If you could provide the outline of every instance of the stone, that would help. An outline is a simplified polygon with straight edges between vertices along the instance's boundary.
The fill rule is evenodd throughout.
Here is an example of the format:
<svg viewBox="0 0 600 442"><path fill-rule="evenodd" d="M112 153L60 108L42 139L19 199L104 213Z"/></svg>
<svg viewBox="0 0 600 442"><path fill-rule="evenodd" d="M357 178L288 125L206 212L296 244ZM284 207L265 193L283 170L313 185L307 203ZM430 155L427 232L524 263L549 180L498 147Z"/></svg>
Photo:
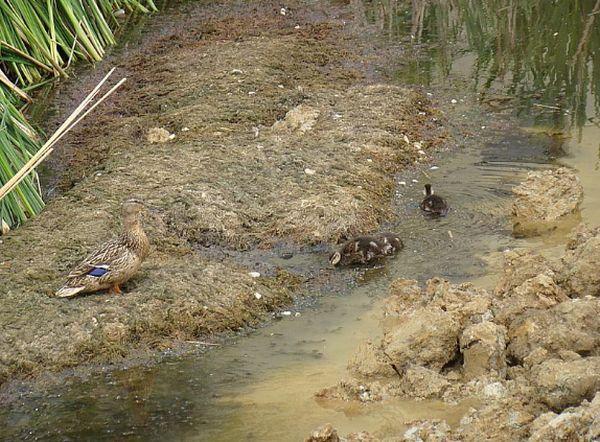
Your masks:
<svg viewBox="0 0 600 442"><path fill-rule="evenodd" d="M596 356L572 361L565 361L558 359L550 359L532 367L529 375L531 384L535 387L542 402L555 411L560 411L570 406L578 405L585 399L591 400L600 389L600 357Z"/></svg>
<svg viewBox="0 0 600 442"><path fill-rule="evenodd" d="M320 110L304 104L300 104L287 112L283 120L276 121L271 128L275 132L298 132L299 134L303 134L308 131L312 130L316 123L320 114Z"/></svg>
<svg viewBox="0 0 600 442"><path fill-rule="evenodd" d="M358 348L351 358L348 363L348 368L349 372L356 375L368 377L381 376L397 376L397 374L391 365L390 361L379 346L374 345L371 341L366 341L359 344Z"/></svg>
<svg viewBox="0 0 600 442"><path fill-rule="evenodd" d="M453 439L451 436L451 429L445 420L421 420L411 421L406 424L410 426L403 434L401 441L406 442L447 442Z"/></svg>
<svg viewBox="0 0 600 442"><path fill-rule="evenodd" d="M501 378L505 378L507 369L506 356L507 331L505 327L488 321L468 326L463 332L460 338L460 349L463 356L463 366L464 374L466 379L471 379L491 373Z"/></svg>
<svg viewBox="0 0 600 442"><path fill-rule="evenodd" d="M563 286L571 296L583 297L588 296L600 296L600 227L593 229L588 229L584 226L580 226L575 232L571 238L566 252L561 261L562 266L559 275L560 281Z"/></svg>
<svg viewBox="0 0 600 442"><path fill-rule="evenodd" d="M305 439L305 442L341 442L339 437L336 429L334 429L332 425L328 423L317 429L313 431L309 437Z"/></svg>

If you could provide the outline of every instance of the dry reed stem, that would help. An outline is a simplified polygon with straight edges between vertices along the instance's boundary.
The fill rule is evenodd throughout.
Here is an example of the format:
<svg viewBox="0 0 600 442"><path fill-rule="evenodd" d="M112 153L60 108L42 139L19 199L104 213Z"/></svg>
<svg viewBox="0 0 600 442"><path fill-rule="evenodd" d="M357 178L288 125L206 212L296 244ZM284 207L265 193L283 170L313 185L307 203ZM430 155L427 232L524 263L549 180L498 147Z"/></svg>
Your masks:
<svg viewBox="0 0 600 442"><path fill-rule="evenodd" d="M109 72L88 95L46 142L42 147L1 189L0 187L0 201L9 193L34 169L53 151L52 146L66 134L88 114L92 110L114 92L117 88L123 84L125 77L114 86L95 103L81 116L80 115L97 94L102 86L114 72L115 68L112 68Z"/></svg>

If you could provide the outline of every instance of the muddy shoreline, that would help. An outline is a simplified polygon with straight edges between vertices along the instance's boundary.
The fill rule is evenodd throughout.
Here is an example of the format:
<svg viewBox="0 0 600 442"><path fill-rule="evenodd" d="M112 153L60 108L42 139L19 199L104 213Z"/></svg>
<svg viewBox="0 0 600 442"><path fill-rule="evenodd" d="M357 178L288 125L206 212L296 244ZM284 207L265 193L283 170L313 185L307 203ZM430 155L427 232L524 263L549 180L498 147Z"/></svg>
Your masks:
<svg viewBox="0 0 600 442"><path fill-rule="evenodd" d="M90 368L124 364L132 357L139 362L177 348L176 352L197 348L188 342L210 340L257 325L313 287L338 286L342 278L325 269L328 247L349 235L377 229L390 218L395 172L428 161L427 153L447 141L442 116L420 92L386 84L375 72L376 49L370 48L347 23L352 14L346 5L335 8L294 3L285 17L276 3L259 2L251 5L187 5L184 11L157 18L158 24L139 44L127 48L61 89L56 122L109 66L117 65L119 74L130 77L123 90L67 139L51 162L58 178L48 184L58 190L40 217L2 239L0 266L3 336L0 352L0 381L6 391L12 381L83 366ZM117 204L132 194L161 208L161 213L145 221L155 250L139 276L126 285L127 295L117 299L98 294L65 301L50 297L68 269L104 236L118 231ZM260 256L261 250L306 252L317 256L309 276L277 265L262 270L256 280L248 274L262 264L231 256ZM160 126L177 135L173 141L156 144L146 141L147 131Z"/></svg>

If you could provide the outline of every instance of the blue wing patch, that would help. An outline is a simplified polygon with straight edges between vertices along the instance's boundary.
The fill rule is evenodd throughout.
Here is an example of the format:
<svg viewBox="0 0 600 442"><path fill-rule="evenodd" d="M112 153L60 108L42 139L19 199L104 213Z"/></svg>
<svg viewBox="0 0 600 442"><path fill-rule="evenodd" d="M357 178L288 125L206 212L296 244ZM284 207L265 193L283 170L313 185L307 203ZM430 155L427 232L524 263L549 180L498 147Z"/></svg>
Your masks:
<svg viewBox="0 0 600 442"><path fill-rule="evenodd" d="M88 275L95 277L100 277L108 273L108 269L97 267L88 272Z"/></svg>

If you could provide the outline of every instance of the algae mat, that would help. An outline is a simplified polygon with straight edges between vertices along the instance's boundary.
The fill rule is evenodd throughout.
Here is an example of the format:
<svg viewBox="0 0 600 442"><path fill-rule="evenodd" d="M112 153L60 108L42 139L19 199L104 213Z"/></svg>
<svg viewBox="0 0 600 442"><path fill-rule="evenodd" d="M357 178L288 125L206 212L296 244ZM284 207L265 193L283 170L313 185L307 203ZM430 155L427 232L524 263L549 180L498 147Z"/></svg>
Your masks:
<svg viewBox="0 0 600 442"><path fill-rule="evenodd" d="M129 79L122 91L81 127L73 132L52 161L62 193L51 200L41 216L1 240L0 249L0 324L0 381L93 362L114 362L138 352L155 352L198 337L251 325L264 319L266 313L290 302L302 283L302 276L282 271L270 277L251 278L247 267L230 259L212 259L197 250L208 246L241 252L271 247L280 240L303 246L334 243L349 235L373 230L394 216L390 209L396 171L426 159L422 152L442 142L446 134L439 117L420 93L369 78L359 37L346 28L340 16L300 2L289 6L293 14L281 15L275 3L246 4L209 7L198 3L159 18L143 41L128 48L60 91L65 97L76 96L112 63ZM122 200L133 195L161 209L145 221L154 250L140 274L126 285L125 296L92 295L69 300L51 297L67 271L95 245L119 231L118 207ZM153 127L162 127L176 136L165 143L146 138Z"/></svg>

